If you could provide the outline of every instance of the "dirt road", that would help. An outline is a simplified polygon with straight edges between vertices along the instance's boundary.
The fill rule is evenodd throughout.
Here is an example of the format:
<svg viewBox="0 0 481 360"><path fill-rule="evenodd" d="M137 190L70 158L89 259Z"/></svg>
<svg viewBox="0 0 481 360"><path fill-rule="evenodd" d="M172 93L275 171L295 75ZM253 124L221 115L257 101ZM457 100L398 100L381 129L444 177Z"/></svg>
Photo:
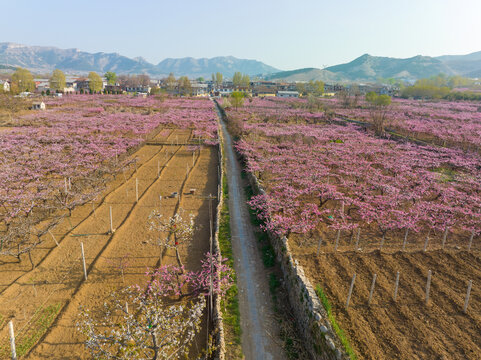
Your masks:
<svg viewBox="0 0 481 360"><path fill-rule="evenodd" d="M225 124L221 121L226 159L226 169L229 191L230 224L234 259L234 267L237 274L237 285L239 289L239 302L241 318L242 340L242 348L246 359L279 360L286 359L280 340L277 336L277 325L274 317L267 278L251 223L243 189L240 166L235 156L231 137L227 131Z"/></svg>

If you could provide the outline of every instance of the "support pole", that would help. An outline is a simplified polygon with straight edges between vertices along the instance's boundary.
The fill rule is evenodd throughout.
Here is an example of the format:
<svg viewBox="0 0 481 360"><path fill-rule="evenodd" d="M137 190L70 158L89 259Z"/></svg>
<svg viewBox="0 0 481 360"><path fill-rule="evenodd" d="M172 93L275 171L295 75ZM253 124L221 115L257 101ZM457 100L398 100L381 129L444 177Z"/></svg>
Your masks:
<svg viewBox="0 0 481 360"><path fill-rule="evenodd" d="M424 242L424 247L423 251L426 252L427 250L427 248L429 240L429 233L426 237L425 244Z"/></svg>
<svg viewBox="0 0 481 360"><path fill-rule="evenodd" d="M407 243L408 236L409 230L410 229L406 228L404 239L402 247L402 250L405 251Z"/></svg>
<svg viewBox="0 0 481 360"><path fill-rule="evenodd" d="M472 280L469 280L466 296L464 305L463 312L466 313L467 311L468 306L469 302L470 294L472 286Z"/></svg>
<svg viewBox="0 0 481 360"><path fill-rule="evenodd" d="M317 255L319 255L320 249L322 242L322 237L319 237L319 240L317 248Z"/></svg>
<svg viewBox="0 0 481 360"><path fill-rule="evenodd" d="M335 251L337 251L339 243L340 236L341 230L339 229L337 233L337 235L335 245Z"/></svg>
<svg viewBox="0 0 481 360"><path fill-rule="evenodd" d="M85 259L84 250L83 242L80 243L81 247L81 251L83 267L84 275L85 280L87 280L87 271Z"/></svg>
<svg viewBox="0 0 481 360"><path fill-rule="evenodd" d="M429 269L428 273L426 285L426 292L425 299L426 305L428 304L429 300L430 287L431 283L431 279L432 271L430 270Z"/></svg>
<svg viewBox="0 0 481 360"><path fill-rule="evenodd" d="M9 330L10 342L11 352L11 356L12 360L17 360L16 350L15 343L15 338L14 331L13 322L11 319L8 324Z"/></svg>
<svg viewBox="0 0 481 360"><path fill-rule="evenodd" d="M399 283L400 273L399 270L396 274L395 286L393 299L394 299L395 302L397 299L398 289Z"/></svg>
<svg viewBox="0 0 481 360"><path fill-rule="evenodd" d="M448 229L447 226L443 235L442 243L442 247L443 251L445 249L445 245L448 233Z"/></svg>
<svg viewBox="0 0 481 360"><path fill-rule="evenodd" d="M112 206L110 206L109 209L110 225L110 233L113 233L114 232L113 223L112 208Z"/></svg>
<svg viewBox="0 0 481 360"><path fill-rule="evenodd" d="M139 199L138 184L138 178L136 178L136 186L135 184L136 188L136 201L137 203Z"/></svg>
<svg viewBox="0 0 481 360"><path fill-rule="evenodd" d="M356 277L356 273L353 274L355 275L353 275L349 291L346 303L346 308L348 308L349 304L353 289Z"/></svg>
<svg viewBox="0 0 481 360"><path fill-rule="evenodd" d="M476 231L472 230L468 246L468 251L471 251L472 244L475 232Z"/></svg>
<svg viewBox="0 0 481 360"><path fill-rule="evenodd" d="M371 286L368 302L368 305L370 305L372 300L373 295L375 287L376 280L377 276L377 274L374 274Z"/></svg>
<svg viewBox="0 0 481 360"><path fill-rule="evenodd" d="M359 227L357 232L356 239L356 243L355 247L356 246L355 250L358 251L359 247L360 235L360 230L361 230Z"/></svg>

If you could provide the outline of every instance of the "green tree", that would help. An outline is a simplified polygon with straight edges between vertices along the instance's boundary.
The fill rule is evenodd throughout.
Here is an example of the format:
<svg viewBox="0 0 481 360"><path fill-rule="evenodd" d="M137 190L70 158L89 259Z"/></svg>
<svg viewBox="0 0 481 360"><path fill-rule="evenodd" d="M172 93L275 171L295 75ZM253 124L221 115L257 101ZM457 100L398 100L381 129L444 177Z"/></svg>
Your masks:
<svg viewBox="0 0 481 360"><path fill-rule="evenodd" d="M250 79L249 75L245 74L243 76L242 74L241 85L241 86L245 88L249 88L250 86Z"/></svg>
<svg viewBox="0 0 481 360"><path fill-rule="evenodd" d="M95 72L90 72L88 76L89 82L89 90L94 93L99 92L102 90L103 86L102 78Z"/></svg>
<svg viewBox="0 0 481 360"><path fill-rule="evenodd" d="M243 106L244 101L245 93L240 91L235 91L231 93L230 101L231 105L237 110L239 107Z"/></svg>
<svg viewBox="0 0 481 360"><path fill-rule="evenodd" d="M31 92L35 90L35 84L34 79L32 75L27 69L19 68L12 74L12 83L14 84L14 88L19 89L16 91L21 92Z"/></svg>
<svg viewBox="0 0 481 360"><path fill-rule="evenodd" d="M196 80L200 82L204 82L205 81L204 77L198 77Z"/></svg>
<svg viewBox="0 0 481 360"><path fill-rule="evenodd" d="M168 91L172 91L175 89L177 82L173 73L171 72L165 81L166 85Z"/></svg>
<svg viewBox="0 0 481 360"><path fill-rule="evenodd" d="M192 88L191 83L187 76L183 76L179 78L179 91L183 96L190 95L192 94Z"/></svg>
<svg viewBox="0 0 481 360"><path fill-rule="evenodd" d="M50 86L50 88L54 91L59 92L63 92L64 89L66 85L66 79L65 75L61 70L57 69L55 69L52 74L52 75L49 80Z"/></svg>
<svg viewBox="0 0 481 360"><path fill-rule="evenodd" d="M232 80L234 87L238 88L239 87L242 85L242 76L241 72L235 72L233 76Z"/></svg>
<svg viewBox="0 0 481 360"><path fill-rule="evenodd" d="M218 86L222 85L223 81L223 74L219 72L217 72L215 76L215 81L217 86Z"/></svg>
<svg viewBox="0 0 481 360"><path fill-rule="evenodd" d="M296 88L299 93L301 96L306 94L306 87L304 83L298 82L296 84Z"/></svg>
<svg viewBox="0 0 481 360"><path fill-rule="evenodd" d="M111 71L104 73L104 77L106 78L108 84L111 85L115 85L117 80L117 76L115 72L109 72Z"/></svg>
<svg viewBox="0 0 481 360"><path fill-rule="evenodd" d="M383 135L385 128L386 117L389 107L391 103L391 97L387 95L379 95L374 92L368 92L365 97L366 101L369 105L374 128L376 135Z"/></svg>

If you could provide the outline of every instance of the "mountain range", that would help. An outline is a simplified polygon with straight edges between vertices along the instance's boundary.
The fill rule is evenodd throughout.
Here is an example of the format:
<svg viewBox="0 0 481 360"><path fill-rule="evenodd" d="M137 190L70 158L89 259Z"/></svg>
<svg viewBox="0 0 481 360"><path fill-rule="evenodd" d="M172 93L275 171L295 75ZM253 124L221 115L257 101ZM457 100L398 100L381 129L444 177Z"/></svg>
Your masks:
<svg viewBox="0 0 481 360"><path fill-rule="evenodd" d="M348 63L333 66L322 69L310 68L281 72L267 75L267 78L273 80L297 81L320 80L327 82L363 82L376 81L379 79L393 78L406 81L413 81L420 78L428 77L442 73L449 75L460 75L473 78L481 77L481 51L466 55L447 55L438 57L418 56L404 59L374 56L367 54L361 56Z"/></svg>
<svg viewBox="0 0 481 360"><path fill-rule="evenodd" d="M178 76L186 75L192 78L197 77L205 77L210 78L211 73L220 72L229 79L237 71L253 76L260 76L270 80L300 81L319 80L331 83L376 81L380 78L392 78L409 81L442 73L449 75L460 75L470 77L481 77L481 51L466 55L446 55L437 57L419 56L404 59L375 56L365 54L347 63L328 67L324 69L312 68L306 68L287 71L282 71L257 60L240 59L230 56L223 56L197 59L190 57L173 59L168 58L156 64L150 63L141 57L131 58L115 53L90 53L81 51L77 49L60 49L55 47L39 46L29 46L6 42L0 44L0 70L10 70L14 67L23 67L37 73L49 73L56 68L60 69L69 74L85 74L91 71L102 73L109 71L113 71L119 74L148 74L157 78L166 76L171 72Z"/></svg>
<svg viewBox="0 0 481 360"><path fill-rule="evenodd" d="M76 49L60 49L55 47L35 46L28 46L11 43L0 43L0 64L23 67L38 73L48 73L57 68L72 74L82 74L94 71L101 73L111 71L121 74L147 74L157 77L167 76L171 71L177 76L186 75L192 77L210 77L212 73L219 71L226 77L232 77L237 70L252 76L278 72L280 70L256 60L239 59L231 56L196 59L192 58L166 59L155 65L150 63L141 57L129 58L116 53L91 53L80 51Z"/></svg>

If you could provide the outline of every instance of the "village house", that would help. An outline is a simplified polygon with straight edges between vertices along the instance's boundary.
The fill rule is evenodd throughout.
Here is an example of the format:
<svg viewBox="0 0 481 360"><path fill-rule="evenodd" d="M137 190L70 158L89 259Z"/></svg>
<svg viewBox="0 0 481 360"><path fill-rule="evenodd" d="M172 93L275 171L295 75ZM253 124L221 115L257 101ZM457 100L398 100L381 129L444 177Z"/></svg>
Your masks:
<svg viewBox="0 0 481 360"><path fill-rule="evenodd" d="M78 92L82 90L85 91L89 91L89 79L87 78L79 78L74 81L75 86Z"/></svg>
<svg viewBox="0 0 481 360"><path fill-rule="evenodd" d="M10 90L10 83L6 80L0 80L0 91L9 92Z"/></svg>
<svg viewBox="0 0 481 360"><path fill-rule="evenodd" d="M44 102L43 101L41 102L33 102L32 105L32 110L45 110L46 108L46 106Z"/></svg>
<svg viewBox="0 0 481 360"><path fill-rule="evenodd" d="M288 98L298 98L299 96L299 92L297 91L278 91L277 93L277 97Z"/></svg>
<svg viewBox="0 0 481 360"><path fill-rule="evenodd" d="M191 83L192 93L193 96L207 96L208 92L208 84L206 83L204 83L192 81Z"/></svg>

